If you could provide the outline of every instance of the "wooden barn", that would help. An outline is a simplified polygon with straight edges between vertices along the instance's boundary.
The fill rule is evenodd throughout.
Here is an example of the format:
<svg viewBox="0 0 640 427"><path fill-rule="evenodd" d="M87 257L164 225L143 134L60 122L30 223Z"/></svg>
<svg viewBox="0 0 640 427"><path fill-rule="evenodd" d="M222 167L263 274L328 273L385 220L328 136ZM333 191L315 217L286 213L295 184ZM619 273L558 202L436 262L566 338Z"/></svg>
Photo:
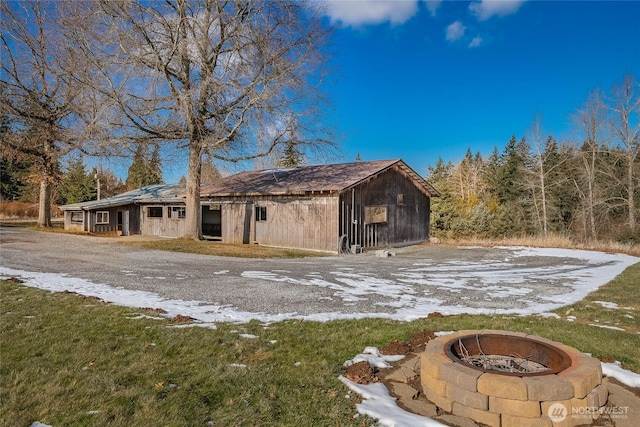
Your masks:
<svg viewBox="0 0 640 427"><path fill-rule="evenodd" d="M100 200L91 201L61 206L64 213L64 229L68 230L84 232L117 234L126 236L132 234L167 236L180 236L184 234L185 213L184 192L185 188L184 184L174 184L170 185L154 185L145 187Z"/></svg>
<svg viewBox="0 0 640 427"><path fill-rule="evenodd" d="M215 238L227 243L255 243L274 246L337 252L347 250L357 252L364 249L421 242L429 239L430 198L439 196L439 192L400 159L391 160L324 165L242 172L201 187L202 220L203 232L208 238Z"/></svg>

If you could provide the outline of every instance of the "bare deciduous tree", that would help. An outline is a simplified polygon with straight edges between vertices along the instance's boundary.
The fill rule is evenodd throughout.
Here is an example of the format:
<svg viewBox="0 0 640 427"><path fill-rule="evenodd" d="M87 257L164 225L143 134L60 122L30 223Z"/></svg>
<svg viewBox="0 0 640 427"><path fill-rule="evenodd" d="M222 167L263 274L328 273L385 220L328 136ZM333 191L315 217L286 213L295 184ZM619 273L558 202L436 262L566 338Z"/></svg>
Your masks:
<svg viewBox="0 0 640 427"><path fill-rule="evenodd" d="M599 177L602 173L602 166L601 157L610 140L607 130L607 109L600 91L596 90L590 94L584 106L579 110L575 117L576 125L583 138L582 146L580 152L580 166L578 172L579 178L574 181L576 189L580 193L583 209L583 220L585 239L596 239L598 235L598 229L597 225L598 209L606 204L606 191L601 186Z"/></svg>
<svg viewBox="0 0 640 427"><path fill-rule="evenodd" d="M121 118L114 123L115 134L130 137L144 136L159 141L173 143L188 150L188 164L186 194L186 238L201 239L200 186L203 154L207 152L219 160L236 162L267 154L283 140L293 123L311 139L324 141L310 112L320 104L318 88L326 58L322 52L328 34L317 9L302 2L279 1L168 0L164 2L99 1L102 22L83 34L78 33L75 40L82 45L85 53L101 71L104 84L96 89L117 102Z"/></svg>
<svg viewBox="0 0 640 427"><path fill-rule="evenodd" d="M636 205L635 194L638 189L640 178L638 164L640 157L640 84L636 83L633 75L625 75L620 83L616 84L613 89L613 98L611 108L612 116L612 126L615 139L619 146L624 170L624 175L620 178L621 184L625 191L624 203L628 212L628 224L631 231L635 231L637 223L638 209Z"/></svg>
<svg viewBox="0 0 640 427"><path fill-rule="evenodd" d="M75 149L82 149L82 144L95 127L90 123L96 118L90 114L96 110L90 106L91 99L68 71L72 69L86 73L89 69L83 58L64 38L64 26L76 24L74 11L80 11L86 4L72 2L31 0L22 2L0 2L1 27L0 42L2 60L0 64L0 92L2 96L0 104L0 113L10 118L12 138L3 139L3 150L12 151L23 158L28 158L38 165L36 178L40 186L38 226L51 226L51 190L56 181L59 158ZM70 13L61 13L67 6Z"/></svg>

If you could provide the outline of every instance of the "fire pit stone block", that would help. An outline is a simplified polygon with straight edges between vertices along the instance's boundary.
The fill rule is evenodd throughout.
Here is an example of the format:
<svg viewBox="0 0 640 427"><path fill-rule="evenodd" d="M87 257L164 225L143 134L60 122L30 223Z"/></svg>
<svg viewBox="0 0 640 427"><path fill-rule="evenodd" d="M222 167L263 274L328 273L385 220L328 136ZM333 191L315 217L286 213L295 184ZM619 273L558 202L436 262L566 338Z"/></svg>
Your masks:
<svg viewBox="0 0 640 427"><path fill-rule="evenodd" d="M477 392L477 380L482 374L482 372L457 363L452 363L450 364L443 364L440 368L440 378L450 384L454 384L462 389L474 392Z"/></svg>
<svg viewBox="0 0 640 427"><path fill-rule="evenodd" d="M575 396L573 384L568 380L555 375L548 375L550 376L538 377L528 377L522 378L527 388L527 396L529 400L546 401L555 401L571 399Z"/></svg>
<svg viewBox="0 0 640 427"><path fill-rule="evenodd" d="M477 386L479 392L491 396L525 401L528 400L527 386L522 377L508 377L501 375L490 373L483 373L478 379Z"/></svg>

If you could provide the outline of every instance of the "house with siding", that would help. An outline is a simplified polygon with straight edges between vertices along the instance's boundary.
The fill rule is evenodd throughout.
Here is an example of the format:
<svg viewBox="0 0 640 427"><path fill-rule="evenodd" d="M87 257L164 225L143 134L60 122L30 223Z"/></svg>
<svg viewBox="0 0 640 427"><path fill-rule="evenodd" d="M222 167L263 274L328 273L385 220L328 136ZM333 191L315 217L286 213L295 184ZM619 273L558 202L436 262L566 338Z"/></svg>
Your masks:
<svg viewBox="0 0 640 427"><path fill-rule="evenodd" d="M350 251L354 252L379 247L422 242L429 239L430 198L439 196L438 191L400 159L284 168L242 172L201 186L202 229L205 238L230 243L249 243L333 252ZM184 231L184 192L184 187L166 186L165 191L154 187L152 191L147 187L102 201L103 205L90 205L99 201L64 206L66 227L73 224L72 215L81 210L87 218L85 231L97 231L97 219L106 220L99 210L116 216L113 231L124 232L124 214L129 216L127 232L154 235L181 236ZM109 199L119 198L121 204L115 207ZM158 197L149 197L155 191ZM156 218L157 222L153 224L151 218ZM77 221L82 217L76 213Z"/></svg>
<svg viewBox="0 0 640 427"><path fill-rule="evenodd" d="M64 213L64 226L65 230L84 232L116 234L127 236L133 234L167 236L179 236L184 234L185 205L184 198L185 184L160 184L140 188L105 199L83 202L63 206L59 207Z"/></svg>

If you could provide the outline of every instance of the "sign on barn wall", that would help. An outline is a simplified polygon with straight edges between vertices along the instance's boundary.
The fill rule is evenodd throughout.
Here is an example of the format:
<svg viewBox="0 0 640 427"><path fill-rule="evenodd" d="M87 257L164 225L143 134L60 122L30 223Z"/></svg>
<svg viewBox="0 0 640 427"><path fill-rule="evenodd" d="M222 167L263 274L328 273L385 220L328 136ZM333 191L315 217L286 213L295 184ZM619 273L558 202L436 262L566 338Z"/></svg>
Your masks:
<svg viewBox="0 0 640 427"><path fill-rule="evenodd" d="M387 206L365 206L365 223L369 224L378 223L387 223Z"/></svg>

